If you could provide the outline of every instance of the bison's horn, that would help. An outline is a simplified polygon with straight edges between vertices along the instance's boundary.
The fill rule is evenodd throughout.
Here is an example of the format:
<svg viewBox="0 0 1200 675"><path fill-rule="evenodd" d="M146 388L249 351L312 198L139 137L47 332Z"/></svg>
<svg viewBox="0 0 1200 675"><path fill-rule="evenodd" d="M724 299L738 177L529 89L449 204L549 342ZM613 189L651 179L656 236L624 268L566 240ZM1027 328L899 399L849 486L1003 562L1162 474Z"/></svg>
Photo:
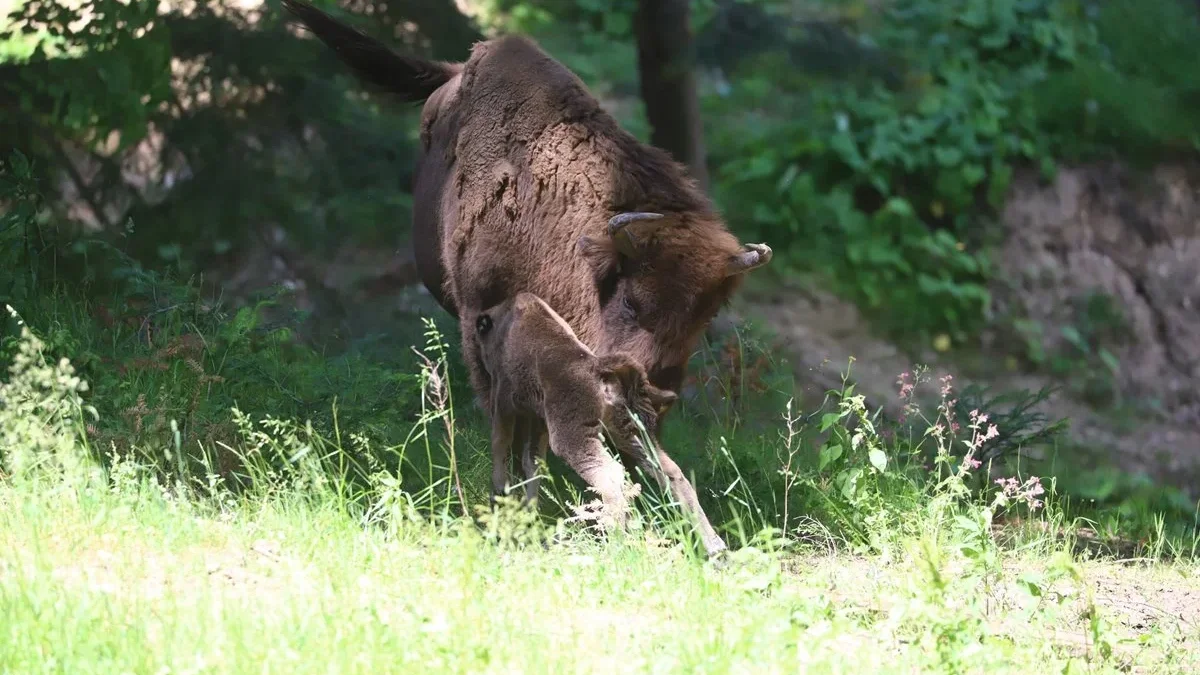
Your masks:
<svg viewBox="0 0 1200 675"><path fill-rule="evenodd" d="M649 212L625 212L616 215L608 221L608 227L610 236L614 236L632 222L647 220L658 220L664 217L662 214Z"/></svg>
<svg viewBox="0 0 1200 675"><path fill-rule="evenodd" d="M627 228L629 224L640 221L659 220L663 218L663 214L648 212L624 212L612 217L608 222L608 234L614 239L619 251L627 256L634 257L636 253L634 243Z"/></svg>
<svg viewBox="0 0 1200 675"><path fill-rule="evenodd" d="M772 250L767 244L747 244L740 253L732 257L729 263L727 271L730 276L747 272L765 265L769 263L773 254Z"/></svg>

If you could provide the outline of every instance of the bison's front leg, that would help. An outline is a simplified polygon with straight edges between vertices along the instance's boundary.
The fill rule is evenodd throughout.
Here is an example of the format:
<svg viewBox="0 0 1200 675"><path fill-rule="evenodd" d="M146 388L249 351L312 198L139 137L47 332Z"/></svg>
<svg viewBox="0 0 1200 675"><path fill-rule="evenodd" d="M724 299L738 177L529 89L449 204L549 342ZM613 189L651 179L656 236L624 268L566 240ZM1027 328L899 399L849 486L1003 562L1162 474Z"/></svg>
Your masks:
<svg viewBox="0 0 1200 675"><path fill-rule="evenodd" d="M491 441L492 459L492 492L491 501L494 508L497 496L504 495L507 491L508 468L510 462L514 431L514 417L493 413Z"/></svg>
<svg viewBox="0 0 1200 675"><path fill-rule="evenodd" d="M633 457L641 469L652 476L679 501L685 512L696 518L700 531L702 543L709 557L715 556L726 550L727 546L712 526L700 504L695 489L679 467L665 452L659 449L656 454L657 462L646 453L639 442L634 444Z"/></svg>
<svg viewBox="0 0 1200 675"><path fill-rule="evenodd" d="M478 404L486 409L487 405L492 400L491 391L493 383L484 363L480 346L476 332L475 319L464 316L460 318L460 328L462 336L462 356L467 368L471 387L474 393Z"/></svg>
<svg viewBox="0 0 1200 675"><path fill-rule="evenodd" d="M624 528L628 513L628 503L624 490L625 471L621 463L606 451L600 439L600 424L598 419L590 423L570 419L566 420L548 420L549 440L550 449L562 458L601 498L604 512L600 518L602 529Z"/></svg>

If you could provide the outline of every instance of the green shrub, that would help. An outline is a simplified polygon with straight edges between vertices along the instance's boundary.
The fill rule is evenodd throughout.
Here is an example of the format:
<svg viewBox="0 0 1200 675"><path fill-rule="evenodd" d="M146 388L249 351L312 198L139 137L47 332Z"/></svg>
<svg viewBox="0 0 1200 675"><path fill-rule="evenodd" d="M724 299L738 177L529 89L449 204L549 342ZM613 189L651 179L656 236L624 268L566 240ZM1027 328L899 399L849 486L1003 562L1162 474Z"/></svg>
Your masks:
<svg viewBox="0 0 1200 675"><path fill-rule="evenodd" d="M1140 162L1150 162L1165 155L1193 152L1200 148L1200 117L1195 113L1200 103L1200 78L1196 74L1196 64L1200 59L1200 15L1195 4L1178 0L1111 0L1089 8L1097 34L1097 47L1081 54L1074 69L1051 76L1035 90L1039 126L1057 137L1062 153L1075 159L1097 155L1116 156Z"/></svg>

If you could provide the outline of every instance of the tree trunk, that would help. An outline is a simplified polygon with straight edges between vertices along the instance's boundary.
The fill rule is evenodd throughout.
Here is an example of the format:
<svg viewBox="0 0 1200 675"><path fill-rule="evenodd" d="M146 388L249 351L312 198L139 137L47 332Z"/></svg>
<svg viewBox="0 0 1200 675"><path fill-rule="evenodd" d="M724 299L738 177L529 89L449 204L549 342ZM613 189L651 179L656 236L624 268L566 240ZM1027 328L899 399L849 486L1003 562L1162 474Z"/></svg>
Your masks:
<svg viewBox="0 0 1200 675"><path fill-rule="evenodd" d="M679 161L685 164L702 189L708 190L708 182L702 124L695 74L694 42L689 21L689 0L639 0L635 22L641 90L652 132L651 143L671 153Z"/></svg>

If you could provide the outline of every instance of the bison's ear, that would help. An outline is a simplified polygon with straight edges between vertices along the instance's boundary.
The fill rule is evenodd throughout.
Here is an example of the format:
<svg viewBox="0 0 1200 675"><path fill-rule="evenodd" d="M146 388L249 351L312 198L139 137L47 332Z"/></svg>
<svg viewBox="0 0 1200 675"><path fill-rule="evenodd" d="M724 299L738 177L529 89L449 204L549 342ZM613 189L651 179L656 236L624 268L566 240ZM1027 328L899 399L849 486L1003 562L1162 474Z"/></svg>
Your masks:
<svg viewBox="0 0 1200 675"><path fill-rule="evenodd" d="M594 278L598 281L608 278L613 274L619 272L620 258L611 241L593 239L585 235L578 239L577 248L593 272Z"/></svg>
<svg viewBox="0 0 1200 675"><path fill-rule="evenodd" d="M672 405L677 401L678 397L676 393L672 391L658 388L646 382L644 389L646 395L658 414L661 415Z"/></svg>
<svg viewBox="0 0 1200 675"><path fill-rule="evenodd" d="M746 244L741 252L732 256L727 265L727 275L731 276L745 273L757 268L762 267L769 263L773 255L772 249L767 244Z"/></svg>

